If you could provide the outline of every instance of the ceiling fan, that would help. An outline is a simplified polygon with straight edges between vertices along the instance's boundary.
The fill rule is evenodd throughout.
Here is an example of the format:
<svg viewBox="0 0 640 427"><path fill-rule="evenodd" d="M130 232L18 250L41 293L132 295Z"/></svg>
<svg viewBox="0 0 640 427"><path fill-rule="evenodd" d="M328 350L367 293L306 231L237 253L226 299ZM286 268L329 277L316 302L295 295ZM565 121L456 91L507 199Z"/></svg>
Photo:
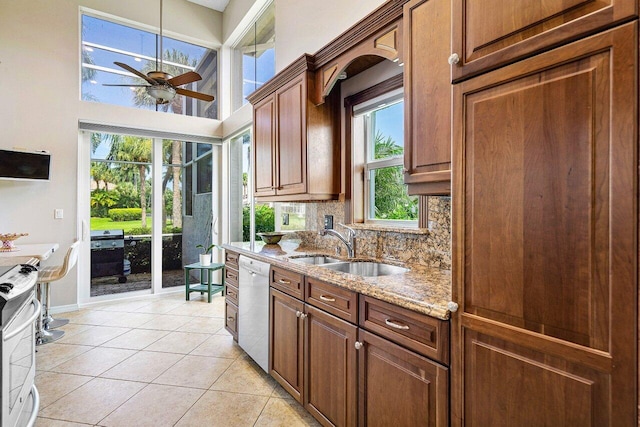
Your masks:
<svg viewBox="0 0 640 427"><path fill-rule="evenodd" d="M177 94L195 98L203 101L210 102L216 98L211 95L197 92L178 87L187 84L203 79L197 72L189 71L175 77L163 71L162 44L163 37L162 22L163 0L160 0L160 19L159 50L160 54L156 53L156 70L148 72L146 75L126 64L119 62L114 62L114 64L130 72L136 76L145 80L149 85L139 84L103 84L103 86L145 87L147 94L155 99L157 104L166 104L173 100Z"/></svg>

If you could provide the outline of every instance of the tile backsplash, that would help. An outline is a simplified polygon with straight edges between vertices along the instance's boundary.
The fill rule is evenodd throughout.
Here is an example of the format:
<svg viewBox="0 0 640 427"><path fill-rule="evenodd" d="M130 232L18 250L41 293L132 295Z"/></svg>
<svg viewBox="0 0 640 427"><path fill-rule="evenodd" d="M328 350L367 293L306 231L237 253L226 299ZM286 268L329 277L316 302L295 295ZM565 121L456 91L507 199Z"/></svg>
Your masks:
<svg viewBox="0 0 640 427"><path fill-rule="evenodd" d="M357 233L356 246L356 256L392 260L408 263L419 264L442 269L451 269L451 198L442 196L429 196L428 201L428 229L406 230L399 228L393 228L369 227L364 224L354 224ZM344 222L344 215L345 207L343 202L327 202L306 204L306 231L297 233L304 246L332 252L336 247L341 248L343 255L346 249L342 243L336 238L331 236L319 236L317 231L324 227L324 215L329 214L334 216L334 228L344 235L344 228L337 224Z"/></svg>

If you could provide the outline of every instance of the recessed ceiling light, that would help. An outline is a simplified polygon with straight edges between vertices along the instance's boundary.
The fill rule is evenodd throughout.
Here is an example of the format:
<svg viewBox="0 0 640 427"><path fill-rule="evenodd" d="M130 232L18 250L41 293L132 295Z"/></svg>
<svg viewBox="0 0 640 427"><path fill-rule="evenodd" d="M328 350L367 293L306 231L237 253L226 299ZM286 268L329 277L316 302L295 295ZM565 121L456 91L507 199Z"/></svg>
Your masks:
<svg viewBox="0 0 640 427"><path fill-rule="evenodd" d="M141 62L141 58L137 57L136 57L133 59L137 62Z"/></svg>
<svg viewBox="0 0 640 427"><path fill-rule="evenodd" d="M95 80L90 80L90 83L93 84L97 84L97 81Z"/></svg>

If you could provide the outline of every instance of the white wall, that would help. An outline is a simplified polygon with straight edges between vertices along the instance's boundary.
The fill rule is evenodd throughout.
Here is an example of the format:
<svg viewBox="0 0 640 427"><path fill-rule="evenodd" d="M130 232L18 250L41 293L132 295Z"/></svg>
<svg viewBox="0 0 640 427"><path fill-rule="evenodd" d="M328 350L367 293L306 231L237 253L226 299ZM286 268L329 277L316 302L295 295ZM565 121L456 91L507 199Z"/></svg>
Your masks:
<svg viewBox="0 0 640 427"><path fill-rule="evenodd" d="M0 91L2 98L0 105L0 148L48 149L52 154L51 182L36 183L0 181L0 232L28 232L30 236L21 238L17 243L55 242L60 244L61 250L48 261L48 265L61 264L65 250L78 235L76 222L77 206L78 120L84 120L128 126L216 136L221 135L220 122L216 121L85 102L80 100L79 64L80 52L80 6L126 18L156 27L159 22L159 0L0 0ZM188 41L201 41L212 47L220 44L222 39L222 17L220 13L183 0L165 0L163 29L170 36L172 32L189 35ZM76 304L77 295L76 277L69 277L52 287L53 306ZM53 220L54 208L64 208L64 220Z"/></svg>
<svg viewBox="0 0 640 427"><path fill-rule="evenodd" d="M281 70L304 53L313 54L385 2L386 0L279 0L275 0L276 4L276 71Z"/></svg>

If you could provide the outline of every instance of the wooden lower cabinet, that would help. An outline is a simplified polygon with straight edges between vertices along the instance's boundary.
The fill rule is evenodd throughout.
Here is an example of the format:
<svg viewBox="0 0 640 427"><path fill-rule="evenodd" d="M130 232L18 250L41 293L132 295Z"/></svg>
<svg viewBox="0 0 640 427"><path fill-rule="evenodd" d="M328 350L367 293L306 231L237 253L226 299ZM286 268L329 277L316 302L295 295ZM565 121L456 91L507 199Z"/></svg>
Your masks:
<svg viewBox="0 0 640 427"><path fill-rule="evenodd" d="M449 372L447 367L317 308L271 287L270 292L271 305L270 328L271 375L324 426L447 426L449 422Z"/></svg>
<svg viewBox="0 0 640 427"><path fill-rule="evenodd" d="M305 331L305 391L303 399L305 408L318 420L325 426L355 426L357 417L357 373L356 369L357 359L355 344L357 336L357 327L334 316L306 304Z"/></svg>
<svg viewBox="0 0 640 427"><path fill-rule="evenodd" d="M361 345L359 352L359 425L372 427L379 426L417 426L448 426L449 420L448 387L448 369L441 365L376 335L360 329L358 341Z"/></svg>
<svg viewBox="0 0 640 427"><path fill-rule="evenodd" d="M238 338L238 323L237 319L238 313L238 307L232 303L226 300L225 305L225 328L233 337L236 342Z"/></svg>
<svg viewBox="0 0 640 427"><path fill-rule="evenodd" d="M303 381L303 326L300 316L304 309L303 302L270 287L270 365L269 370L272 376L280 385L300 403L302 403Z"/></svg>
<svg viewBox="0 0 640 427"><path fill-rule="evenodd" d="M355 426L357 413L356 399L357 394L356 357L355 343L357 334L357 327L302 302L271 287L270 345L271 359L270 372L273 378L312 414L318 421L327 426Z"/></svg>
<svg viewBox="0 0 640 427"><path fill-rule="evenodd" d="M239 257L238 253L226 250L225 255L224 285L225 287L225 328L233 337L236 342L238 338L238 324L237 319L239 300L238 290L239 284L238 261Z"/></svg>

